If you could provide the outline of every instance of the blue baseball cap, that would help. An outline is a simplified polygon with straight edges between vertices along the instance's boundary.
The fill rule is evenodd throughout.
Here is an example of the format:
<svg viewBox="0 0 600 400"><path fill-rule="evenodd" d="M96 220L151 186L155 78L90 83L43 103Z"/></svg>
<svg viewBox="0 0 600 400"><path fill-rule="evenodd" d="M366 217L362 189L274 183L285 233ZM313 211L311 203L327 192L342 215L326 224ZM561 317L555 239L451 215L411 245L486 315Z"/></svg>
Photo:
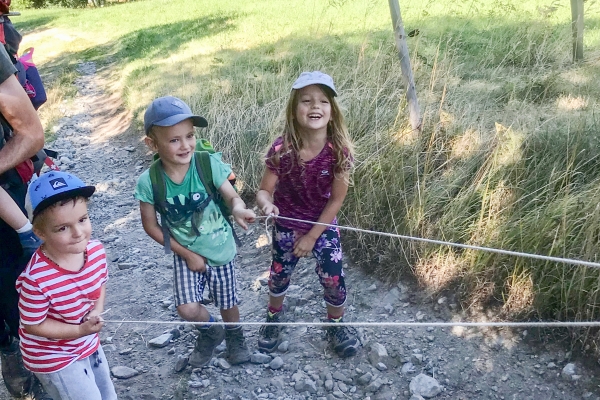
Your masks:
<svg viewBox="0 0 600 400"><path fill-rule="evenodd" d="M333 78L325 73L318 71L313 71L311 72L302 72L301 74L292 85L292 89L300 89L310 85L316 84L328 86L333 92L333 96L337 96L337 92L334 85Z"/></svg>
<svg viewBox="0 0 600 400"><path fill-rule="evenodd" d="M207 127L208 123L205 118L194 114L192 112L188 105L180 99L172 96L166 96L155 99L148 107L144 115L144 129L147 136L152 126L172 126L186 119L191 119L194 126L201 127Z"/></svg>
<svg viewBox="0 0 600 400"><path fill-rule="evenodd" d="M52 171L43 174L29 186L29 192L34 218L42 211L52 205L62 200L80 196L87 198L91 196L95 191L95 186L86 186L83 181L74 175L69 173L58 171Z"/></svg>

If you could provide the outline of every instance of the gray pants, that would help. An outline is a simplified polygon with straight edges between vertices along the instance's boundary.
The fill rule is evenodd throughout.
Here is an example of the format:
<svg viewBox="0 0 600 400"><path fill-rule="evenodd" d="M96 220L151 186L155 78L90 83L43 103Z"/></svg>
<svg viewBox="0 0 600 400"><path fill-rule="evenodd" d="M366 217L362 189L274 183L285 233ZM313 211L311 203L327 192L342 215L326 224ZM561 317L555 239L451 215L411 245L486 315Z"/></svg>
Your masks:
<svg viewBox="0 0 600 400"><path fill-rule="evenodd" d="M77 361L60 371L52 373L35 373L41 383L50 396L55 400L116 400L117 396L110 375L109 367L105 355L101 346L99 346L98 351L92 355L82 360Z"/></svg>

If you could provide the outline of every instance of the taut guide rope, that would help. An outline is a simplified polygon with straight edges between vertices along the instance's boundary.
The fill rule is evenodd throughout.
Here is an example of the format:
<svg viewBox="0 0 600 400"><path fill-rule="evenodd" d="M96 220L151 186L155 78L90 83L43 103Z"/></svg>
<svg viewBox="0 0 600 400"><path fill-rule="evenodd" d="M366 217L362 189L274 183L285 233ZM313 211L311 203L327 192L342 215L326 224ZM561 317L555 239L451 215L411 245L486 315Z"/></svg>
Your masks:
<svg viewBox="0 0 600 400"><path fill-rule="evenodd" d="M272 325L305 327L303 326L324 327L333 326L366 327L374 326L379 327L465 327L507 327L514 328L539 327L549 328L572 327L600 327L600 321L563 322L559 321L503 322L465 322L461 321L447 322L332 322L323 321L319 322L285 322L269 323ZM346 226L336 225L279 216L271 215L257 217L257 219L265 219L265 228L269 238L268 225L269 219L279 219L337 228L352 231L433 244L451 246L461 248L536 259L567 264L578 265L600 269L600 263L581 260L548 256L463 244L390 233L368 230ZM199 325L218 324L228 326L263 326L265 322L200 322L178 321L142 320L103 320L108 323L155 324L172 325Z"/></svg>

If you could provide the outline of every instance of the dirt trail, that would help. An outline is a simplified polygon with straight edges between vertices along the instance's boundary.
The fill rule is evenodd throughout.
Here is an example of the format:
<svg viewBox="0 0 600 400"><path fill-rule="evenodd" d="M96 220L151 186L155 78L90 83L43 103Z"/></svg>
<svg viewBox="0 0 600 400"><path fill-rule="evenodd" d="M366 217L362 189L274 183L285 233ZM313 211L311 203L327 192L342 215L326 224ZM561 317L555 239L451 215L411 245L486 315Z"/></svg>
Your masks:
<svg viewBox="0 0 600 400"><path fill-rule="evenodd" d="M349 359L339 359L328 349L323 330L311 327L288 328L286 335L287 347L269 357L255 356L252 363L231 367L217 356L208 368L193 370L189 367L178 373L174 371L177 362L192 350L195 332L187 327L145 324L136 325L110 323L102 330L101 337L111 367L135 375L127 379L113 378L120 398L133 400L178 399L419 399L411 394L410 383L419 373L432 378L428 394L439 399L600 399L599 381L595 370L587 369L561 347L522 340L527 333L503 330L421 328L415 329L367 328L356 331L363 345L358 355ZM61 165L97 187L90 209L95 237L103 242L107 250L110 274L106 308L112 309L106 317L111 320L129 319L178 321L172 300L172 260L142 229L137 203L132 195L137 177L149 165L151 157L140 140L140 134L126 131L132 119L117 100L104 94L102 81L92 62L79 66L80 77L75 82L79 92L71 105L65 105L65 116L56 126L56 140L48 146L61 152ZM388 288L351 263L345 267L349 293L346 321L448 321L461 318L452 298L426 298L415 288L402 284ZM270 257L264 227L257 224L241 237L238 277L242 318L247 321L262 321L267 299L266 281ZM312 260L303 260L297 268L287 300L288 316L295 321L320 321L325 311ZM171 330L174 337L164 348L149 346L149 341ZM257 328L247 328L247 341L252 352L256 351ZM561 374L567 363L574 363L574 373ZM7 392L0 390L0 398L8 398ZM218 315L214 307L209 306L214 315Z"/></svg>

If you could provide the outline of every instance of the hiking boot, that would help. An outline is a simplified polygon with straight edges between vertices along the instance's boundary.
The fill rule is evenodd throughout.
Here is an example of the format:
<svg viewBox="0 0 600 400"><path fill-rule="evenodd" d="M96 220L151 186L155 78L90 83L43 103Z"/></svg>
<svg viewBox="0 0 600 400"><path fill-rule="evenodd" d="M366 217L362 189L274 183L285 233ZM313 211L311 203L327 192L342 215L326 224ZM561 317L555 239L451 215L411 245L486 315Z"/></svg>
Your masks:
<svg viewBox="0 0 600 400"><path fill-rule="evenodd" d="M274 322L276 323L281 322L283 311L273 314L267 311L266 324L261 326L259 330L258 350L265 353L270 353L276 350L282 339L283 326L269 324Z"/></svg>
<svg viewBox="0 0 600 400"><path fill-rule="evenodd" d="M233 365L235 365L247 362L250 360L250 355L245 341L244 332L241 326L231 329L225 329L226 340L227 358L229 362Z"/></svg>
<svg viewBox="0 0 600 400"><path fill-rule="evenodd" d="M203 367L209 364L212 357L214 349L220 344L221 344L225 336L224 328L220 325L212 325L208 328L197 328L199 332L194 349L189 358L189 364L195 367Z"/></svg>
<svg viewBox="0 0 600 400"><path fill-rule="evenodd" d="M358 341L354 333L353 334L347 326L331 326L327 328L327 337L338 356L344 358L356 355L359 345Z"/></svg>
<svg viewBox="0 0 600 400"><path fill-rule="evenodd" d="M39 380L35 377L33 379L33 384L31 390L31 400L53 400L53 398L47 393L42 385Z"/></svg>
<svg viewBox="0 0 600 400"><path fill-rule="evenodd" d="M0 360L3 380L9 393L13 396L17 397L21 397L27 394L31 387L33 379L33 374L25 368L18 342L11 337L9 344L0 348Z"/></svg>

